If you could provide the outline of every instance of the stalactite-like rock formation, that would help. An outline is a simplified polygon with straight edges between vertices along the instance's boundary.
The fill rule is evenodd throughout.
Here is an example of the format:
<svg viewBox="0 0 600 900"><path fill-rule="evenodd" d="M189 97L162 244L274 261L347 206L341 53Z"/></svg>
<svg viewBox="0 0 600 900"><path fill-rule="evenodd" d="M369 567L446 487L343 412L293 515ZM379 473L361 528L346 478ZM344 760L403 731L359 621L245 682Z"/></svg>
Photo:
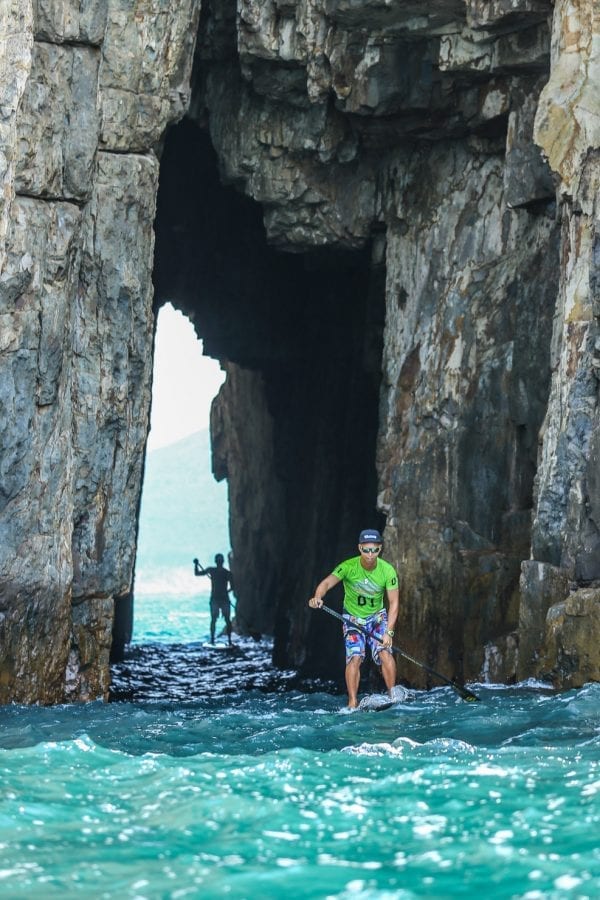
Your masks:
<svg viewBox="0 0 600 900"><path fill-rule="evenodd" d="M106 695L114 607L125 609L132 593L138 508L150 396L154 311L168 299L192 317L207 352L224 362L228 376L212 416L215 473L229 480L231 531L240 611L262 631L274 631L276 661L327 675L340 664L337 629L304 606L316 580L353 549L360 527L385 524L386 556L400 568L403 603L398 631L403 647L451 677L507 680L541 674L564 686L600 676L597 587L600 583L598 221L600 177L599 23L593 0L436 0L429 3L216 0L142 3L9 0L0 11L0 478L0 700L53 702ZM403 666L400 675L417 685L421 674Z"/></svg>

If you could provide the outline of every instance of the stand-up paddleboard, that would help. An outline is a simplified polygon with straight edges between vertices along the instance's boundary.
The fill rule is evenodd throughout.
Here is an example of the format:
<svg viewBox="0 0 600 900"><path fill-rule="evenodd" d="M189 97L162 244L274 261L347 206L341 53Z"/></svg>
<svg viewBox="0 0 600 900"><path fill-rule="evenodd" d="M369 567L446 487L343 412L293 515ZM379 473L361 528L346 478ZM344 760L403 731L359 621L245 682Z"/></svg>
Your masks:
<svg viewBox="0 0 600 900"><path fill-rule="evenodd" d="M392 697L388 694L375 694L369 695L361 699L359 703L358 709L366 711L373 711L377 712L389 709L397 704L406 700L408 696L408 692L400 686L395 686L392 692Z"/></svg>
<svg viewBox="0 0 600 900"><path fill-rule="evenodd" d="M229 651L235 649L235 644L228 645L230 644L204 642L202 645L203 648L212 650Z"/></svg>
<svg viewBox="0 0 600 900"><path fill-rule="evenodd" d="M375 699L368 697L360 701L358 709L362 711L377 712L388 710L396 704L390 699L385 700L377 698Z"/></svg>
<svg viewBox="0 0 600 900"><path fill-rule="evenodd" d="M380 712L391 708L396 704L389 697L385 698L378 696L376 699L372 697L367 697L362 699L357 707L350 707L346 706L339 709L340 714L348 714L362 712Z"/></svg>
<svg viewBox="0 0 600 900"><path fill-rule="evenodd" d="M372 694L362 698L356 708L342 707L339 712L346 713L350 713L360 711L377 712L387 710L402 702L406 701L410 696L410 692L400 685L393 687L392 696L385 694Z"/></svg>

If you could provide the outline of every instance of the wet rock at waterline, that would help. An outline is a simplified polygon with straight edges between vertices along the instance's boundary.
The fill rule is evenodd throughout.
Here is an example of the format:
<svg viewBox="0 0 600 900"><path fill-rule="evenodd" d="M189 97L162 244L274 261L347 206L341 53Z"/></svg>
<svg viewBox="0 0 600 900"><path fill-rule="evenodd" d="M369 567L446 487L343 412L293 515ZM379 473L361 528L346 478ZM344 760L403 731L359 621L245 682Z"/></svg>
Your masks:
<svg viewBox="0 0 600 900"><path fill-rule="evenodd" d="M275 663L327 678L340 665L337 628L304 605L317 580L351 552L365 523L385 527L386 555L401 572L402 611L397 631L406 650L452 678L523 678L544 671L559 687L597 676L599 658L576 625L595 613L587 594L600 580L598 534L598 201L600 181L597 19L592 2L442 0L434 4L240 3L188 0L169 10L158 0L143 4L8 1L0 13L0 454L0 700L44 703L106 696L115 604L129 604L133 589L138 508L150 401L154 315L166 299L191 316L208 354L222 361L228 376L212 415L215 473L229 481L232 544L240 614L274 637ZM401 663L399 678L423 687L422 674Z"/></svg>
<svg viewBox="0 0 600 900"><path fill-rule="evenodd" d="M596 589L581 589L573 592L565 601L553 605L548 612L544 640L537 666L538 674L545 679L550 679L561 687L577 687L589 681L600 681L600 659L598 649L600 642L600 590Z"/></svg>

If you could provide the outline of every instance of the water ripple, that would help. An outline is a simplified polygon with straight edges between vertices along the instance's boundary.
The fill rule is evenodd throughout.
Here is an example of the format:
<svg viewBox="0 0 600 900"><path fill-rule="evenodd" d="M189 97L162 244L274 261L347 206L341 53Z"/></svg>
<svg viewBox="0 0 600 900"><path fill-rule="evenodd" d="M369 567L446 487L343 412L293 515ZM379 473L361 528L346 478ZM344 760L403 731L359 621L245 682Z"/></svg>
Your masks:
<svg viewBox="0 0 600 900"><path fill-rule="evenodd" d="M508 687L478 686L481 703L464 704L450 688L413 693L388 710L339 715L344 696L324 690L303 691L290 673L278 673L270 666L268 646L244 646L220 664L202 647L183 652L158 679L166 688L170 677L181 679L167 696L148 680L146 662L163 660L162 650L149 649L139 669L132 657L115 677L114 702L49 708L11 706L0 709L0 894L10 900L87 897L132 900L219 898L277 900L288 895L303 900L477 896L555 900L600 896L600 747L598 741L599 684L557 695L530 683Z"/></svg>

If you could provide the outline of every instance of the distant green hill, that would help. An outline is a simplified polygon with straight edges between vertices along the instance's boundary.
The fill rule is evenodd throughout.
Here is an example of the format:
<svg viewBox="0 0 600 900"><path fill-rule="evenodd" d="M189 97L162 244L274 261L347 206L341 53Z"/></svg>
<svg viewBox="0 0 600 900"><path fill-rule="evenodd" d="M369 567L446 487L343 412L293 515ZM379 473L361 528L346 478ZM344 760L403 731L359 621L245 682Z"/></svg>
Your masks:
<svg viewBox="0 0 600 900"><path fill-rule="evenodd" d="M211 564L215 554L220 551L226 558L229 550L227 483L215 481L211 469L209 430L203 430L169 446L150 451L147 455L142 497L135 586L135 594L188 594L208 591L207 579L194 578L192 560L195 556L205 565Z"/></svg>

